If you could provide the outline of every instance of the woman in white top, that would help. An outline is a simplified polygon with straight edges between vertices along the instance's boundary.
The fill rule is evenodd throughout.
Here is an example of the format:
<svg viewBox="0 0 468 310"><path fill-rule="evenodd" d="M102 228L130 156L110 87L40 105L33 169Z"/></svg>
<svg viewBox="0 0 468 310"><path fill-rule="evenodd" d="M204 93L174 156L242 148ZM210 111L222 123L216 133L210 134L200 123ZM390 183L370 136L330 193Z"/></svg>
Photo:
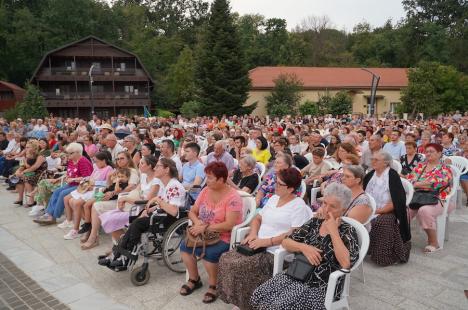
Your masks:
<svg viewBox="0 0 468 310"><path fill-rule="evenodd" d="M295 194L300 185L302 180L300 172L293 167L278 171L274 194L251 222L249 235L241 243L253 249L263 248L267 250L251 256L245 256L233 250L222 255L219 263L218 284L219 297L227 303L233 304L242 309L252 309L249 303L251 295L256 288L271 277L273 268L273 256L270 252L278 248L283 239L296 228L300 227L312 217L312 212L302 199Z"/></svg>

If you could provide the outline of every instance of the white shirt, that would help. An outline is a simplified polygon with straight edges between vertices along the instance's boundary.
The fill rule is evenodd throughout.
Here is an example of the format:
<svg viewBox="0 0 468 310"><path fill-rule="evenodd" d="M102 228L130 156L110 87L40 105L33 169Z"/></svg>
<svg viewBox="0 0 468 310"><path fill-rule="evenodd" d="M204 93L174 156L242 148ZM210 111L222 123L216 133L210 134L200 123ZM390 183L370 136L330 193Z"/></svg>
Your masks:
<svg viewBox="0 0 468 310"><path fill-rule="evenodd" d="M160 183L160 187L157 196L170 204L179 207L183 207L185 204L185 195L186 191L182 184L176 179L174 178L170 180L166 186L158 179Z"/></svg>
<svg viewBox="0 0 468 310"><path fill-rule="evenodd" d="M47 125L46 127L43 123L42 125L35 125L33 129L35 131L48 131Z"/></svg>
<svg viewBox="0 0 468 310"><path fill-rule="evenodd" d="M3 155L4 153L5 155L10 153L16 150L17 146L17 143L15 139L13 138L14 139L10 140L8 144L6 149L3 151Z"/></svg>
<svg viewBox="0 0 468 310"><path fill-rule="evenodd" d="M388 168L380 175L382 176L377 176L377 173L374 173L366 188L366 193L373 197L376 203L376 208L379 209L384 207L391 199L389 187L389 172L390 168Z"/></svg>
<svg viewBox="0 0 468 310"><path fill-rule="evenodd" d="M113 149L109 149L109 150L111 154L113 162L114 161L116 160L117 154L123 151L125 151L125 149L118 143L117 142Z"/></svg>
<svg viewBox="0 0 468 310"><path fill-rule="evenodd" d="M267 239L288 232L293 227L300 227L312 217L312 210L307 206L302 198L298 197L278 208L277 206L280 196L274 195L267 201L266 205L258 212L262 218L258 236L261 239ZM267 248L270 252L280 246L275 246Z"/></svg>
<svg viewBox="0 0 468 310"><path fill-rule="evenodd" d="M173 155L170 159L174 161L176 165L176 167L178 171L179 176L183 175L182 174L182 164L180 159L178 155L177 154L173 154ZM162 157L164 158L165 157L161 155L161 157Z"/></svg>
<svg viewBox="0 0 468 310"><path fill-rule="evenodd" d="M140 193L142 198L147 199L149 198L147 197L151 190L152 186L157 185L161 185L161 183L160 179L153 177L153 179L149 182L147 182L147 175L144 173L142 173L140 177Z"/></svg>

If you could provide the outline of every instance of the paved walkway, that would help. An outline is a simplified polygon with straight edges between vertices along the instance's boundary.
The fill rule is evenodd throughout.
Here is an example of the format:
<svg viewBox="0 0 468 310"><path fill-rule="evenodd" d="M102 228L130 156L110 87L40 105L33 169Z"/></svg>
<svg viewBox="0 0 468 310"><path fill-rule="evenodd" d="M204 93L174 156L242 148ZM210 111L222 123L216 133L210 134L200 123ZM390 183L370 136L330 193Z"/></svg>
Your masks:
<svg viewBox="0 0 468 310"><path fill-rule="evenodd" d="M16 309L8 302L12 298L10 280L14 279L27 289L32 297L21 299L16 308L28 310L30 298L46 304L51 301L52 307L78 309L180 309L233 309L220 301L208 306L201 302L205 290L198 290L188 297L182 297L177 293L184 280L184 274L176 274L156 262L150 263L151 279L147 285L138 288L131 284L128 272L116 273L98 265L96 257L110 247L110 238L101 235L101 245L86 252L79 249L79 239L68 241L63 239L64 232L55 226L41 227L33 223L24 208L14 206L15 195L7 192L0 187L0 252L4 255L0 257L0 309ZM450 241L446 243L444 250L430 255L423 254L421 250L426 242L424 236L416 222L412 224L413 238L413 246L410 263L382 268L367 261L365 265L366 282L363 283L356 278L352 278L350 304L352 309L468 309L468 301L464 291L468 289L468 208L463 208L452 213L449 227ZM9 278L2 269L8 270ZM202 273L202 279L206 279L206 275ZM13 266L10 261L18 267Z"/></svg>

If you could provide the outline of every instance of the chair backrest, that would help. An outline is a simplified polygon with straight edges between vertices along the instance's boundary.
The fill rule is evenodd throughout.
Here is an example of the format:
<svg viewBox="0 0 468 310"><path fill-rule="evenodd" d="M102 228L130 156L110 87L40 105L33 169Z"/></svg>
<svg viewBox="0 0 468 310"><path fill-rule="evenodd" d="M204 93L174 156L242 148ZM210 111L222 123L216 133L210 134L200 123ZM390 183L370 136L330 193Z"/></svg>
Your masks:
<svg viewBox="0 0 468 310"><path fill-rule="evenodd" d="M206 166L207 162L207 155L203 155L205 156L201 156L200 159L202 163L202 164Z"/></svg>
<svg viewBox="0 0 468 310"><path fill-rule="evenodd" d="M391 164L391 167L396 170L398 174L400 174L402 170L402 166L400 162L399 161L394 159Z"/></svg>
<svg viewBox="0 0 468 310"><path fill-rule="evenodd" d="M239 167L239 163L237 159L235 158L233 158L234 163L234 167L237 168Z"/></svg>
<svg viewBox="0 0 468 310"><path fill-rule="evenodd" d="M450 199L454 196L455 196L460 185L460 181L461 173L458 167L457 167L453 165L449 165L449 169L450 168L452 172L451 189L450 193L448 194L446 198L446 202L450 202Z"/></svg>
<svg viewBox="0 0 468 310"><path fill-rule="evenodd" d="M452 166L455 166L459 170L461 175L462 175L468 172L468 159L465 158L461 156L451 156L446 159L450 160Z"/></svg>
<svg viewBox="0 0 468 310"><path fill-rule="evenodd" d="M309 163L313 160L313 156L312 153L308 153L303 156L309 161Z"/></svg>
<svg viewBox="0 0 468 310"><path fill-rule="evenodd" d="M405 191L406 195L406 205L407 207L410 203L413 197L414 193L414 188L411 182L406 179L402 178L401 177L401 181Z"/></svg>
<svg viewBox="0 0 468 310"><path fill-rule="evenodd" d="M353 271L361 265L368 251L370 241L368 232L364 226L356 220L346 217L342 217L342 220L347 223L354 227L357 233L359 247L359 257L356 263L351 267L350 271ZM335 302L333 297L336 289L336 285L328 285L326 294L325 305L326 309L337 309L342 307L347 304L347 299L349 295L350 277L349 273L344 274L344 280L343 291L340 299L346 300L345 302L339 300Z"/></svg>
<svg viewBox="0 0 468 310"><path fill-rule="evenodd" d="M260 162L257 162L256 164L260 171L259 170L260 174L260 178L263 178L264 174L265 174L266 168L264 164Z"/></svg>
<svg viewBox="0 0 468 310"><path fill-rule="evenodd" d="M302 198L304 198L306 191L306 184L304 180L302 180L300 188L301 193L300 196Z"/></svg>
<svg viewBox="0 0 468 310"><path fill-rule="evenodd" d="M242 223L239 224L233 227L231 234L231 238L230 243L231 247L235 245L237 240L236 241L237 230L250 224L251 220L252 221L256 214L256 203L255 198L251 195L243 191L237 191L241 197L242 199L243 204L242 219Z"/></svg>

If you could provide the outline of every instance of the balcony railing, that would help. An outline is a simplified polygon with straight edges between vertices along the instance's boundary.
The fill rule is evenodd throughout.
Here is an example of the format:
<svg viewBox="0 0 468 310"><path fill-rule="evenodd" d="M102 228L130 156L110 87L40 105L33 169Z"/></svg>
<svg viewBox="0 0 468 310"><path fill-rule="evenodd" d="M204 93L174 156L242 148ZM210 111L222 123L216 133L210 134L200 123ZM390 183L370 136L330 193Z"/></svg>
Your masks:
<svg viewBox="0 0 468 310"><path fill-rule="evenodd" d="M123 75L135 75L136 71L134 68L127 68L123 70L119 67L115 68L109 67L103 67L99 68L93 68L92 76L101 75L112 75L116 76ZM78 67L74 68L70 67L51 67L51 75L80 75L85 76L89 75L89 67Z"/></svg>
<svg viewBox="0 0 468 310"><path fill-rule="evenodd" d="M144 99L149 98L149 94L146 92L139 92L138 94L122 92L93 92L91 95L91 92L63 93L58 94L53 92L43 92L42 94L46 99L63 100L88 100L92 98L97 100L102 99L118 99L116 100L125 99Z"/></svg>

